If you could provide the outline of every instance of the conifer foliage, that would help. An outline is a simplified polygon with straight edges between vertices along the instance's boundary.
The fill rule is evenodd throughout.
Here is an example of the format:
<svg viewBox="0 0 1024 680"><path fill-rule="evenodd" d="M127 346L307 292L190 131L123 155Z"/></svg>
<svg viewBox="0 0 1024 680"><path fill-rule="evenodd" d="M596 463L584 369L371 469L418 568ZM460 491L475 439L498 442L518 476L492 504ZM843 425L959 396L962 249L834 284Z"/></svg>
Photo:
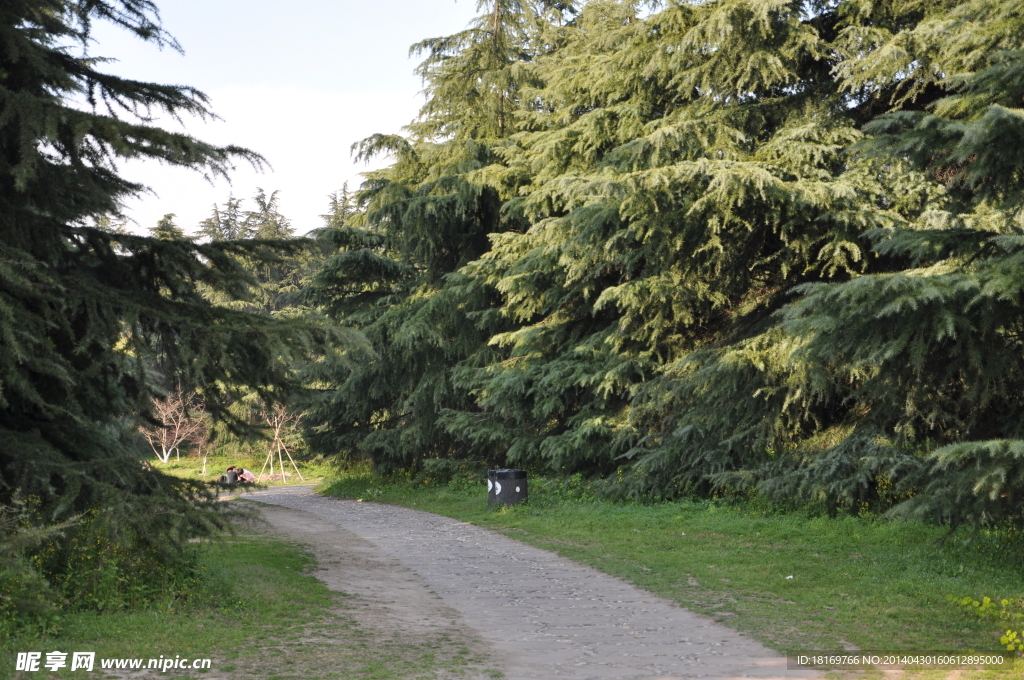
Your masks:
<svg viewBox="0 0 1024 680"><path fill-rule="evenodd" d="M322 266L307 295L341 323L364 332L370 346L340 360L316 366L312 376L323 392L304 422L312 443L324 450L370 455L381 470L415 467L426 457L489 457L490 450L457 442L441 425L440 414L448 409L473 407L466 392L453 385L453 365L487 362L489 319L479 317L497 299L483 286L454 274L488 250L488 235L526 224L502 216L501 204L515 178L488 179L505 171L498 150L507 143L522 82L517 68L531 58L531 31L535 26L538 9L517 1L490 0L480 3L481 15L468 30L453 36L425 41L412 49L427 56L419 70L425 81L428 98L420 119L409 127L410 136L374 135L355 146L359 157L388 153L396 159L388 169L370 173L353 205L337 199L319 238L339 251Z"/></svg>
<svg viewBox="0 0 1024 680"><path fill-rule="evenodd" d="M249 293L243 298L223 292L209 291L208 296L215 303L251 313L269 314L280 313L290 306L290 296L298 291L305 268L311 259L306 242L294 238L294 230L289 219L280 213L277 190L268 195L261 187L251 201L255 204L254 209L244 210L243 201L230 196L223 206L214 205L210 216L198 225L198 236L216 244L250 241L259 241L250 245L257 248L255 254L235 256L236 263L250 276Z"/></svg>
<svg viewBox="0 0 1024 680"><path fill-rule="evenodd" d="M886 163L900 163L929 178L929 199L915 216L868 234L880 256L899 265L853 281L805 288L803 298L786 312L783 328L798 348L790 361L815 378L802 388L820 398L844 401L852 438L862 431L876 432L873 448L886 452L848 461L847 466L854 475L873 464L914 494L898 510L955 524L1019 523L1024 512L1024 432L1021 427L1024 370L1021 341L1024 214L1024 116L1024 16L1018 3L973 1L930 9L912 29L876 34L864 68L850 74L849 89L872 86L883 70L899 74L898 93L904 100L932 90L937 93L925 107L902 106L875 119L864 128L871 136L857 151ZM910 461L892 452L898 446L917 454ZM895 471L874 461L885 457L903 469ZM911 46L898 56L896 46Z"/></svg>
<svg viewBox="0 0 1024 680"><path fill-rule="evenodd" d="M1019 3L1004 0L668 1L593 0L577 5L519 4L482 2L480 19L463 34L420 43L428 103L406 137L375 136L359 152L395 154L392 167L369 175L355 212L322 236L339 248L310 293L340 320L366 330L376 352L359 362L324 369L322 406L307 423L322 446L363 450L383 468L417 465L426 456L464 456L557 471L614 474L620 492L661 496L747 490L853 511L893 507L941 521L985 524L1020 518L1024 481L1021 436L1020 268L1024 31Z"/></svg>
<svg viewBox="0 0 1024 680"><path fill-rule="evenodd" d="M129 158L152 159L214 175L225 175L236 159L260 164L260 157L243 148L215 146L150 124L147 114L210 117L206 96L190 88L127 80L102 73L103 60L90 56L92 22L105 20L159 46L178 47L160 27L155 6L147 0L9 0L0 4L0 358L0 506L17 502L34 521L53 524L89 513L91 528L102 527L108 539L168 556L182 539L219 523L211 494L196 484L167 477L143 466L132 437L134 414L149 412L150 398L176 386L198 390L208 410L223 418L233 385L249 385L270 398L289 383L285 358L298 346L280 325L209 304L201 293L208 289L240 294L246 278L230 255L248 250L245 245L198 244L176 237L171 215L164 220L155 239L91 227L118 213L119 202L145 188L118 175L114 162ZM60 572L59 559L47 567Z"/></svg>

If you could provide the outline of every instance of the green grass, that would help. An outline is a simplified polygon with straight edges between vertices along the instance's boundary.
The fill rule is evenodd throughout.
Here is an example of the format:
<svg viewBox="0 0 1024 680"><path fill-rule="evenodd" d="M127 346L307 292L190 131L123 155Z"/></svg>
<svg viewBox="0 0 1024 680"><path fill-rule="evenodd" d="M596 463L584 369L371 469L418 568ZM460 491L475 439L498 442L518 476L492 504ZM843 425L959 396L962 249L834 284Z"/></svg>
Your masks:
<svg viewBox="0 0 1024 680"><path fill-rule="evenodd" d="M153 457L149 459L150 464L168 474L185 478L213 481L225 473L226 468L231 465L240 466L250 470L258 477L263 469L264 475L260 485L276 486L313 483L320 483L334 470L329 464L296 459L295 463L303 479L296 475L291 463L285 456L284 460L288 481L282 481L276 455L274 462L274 479L268 479L270 467L263 468L268 458L266 448L265 445L247 448L217 448L206 458L204 471L204 459L200 456L183 456L179 459L173 455L166 464Z"/></svg>
<svg viewBox="0 0 1024 680"><path fill-rule="evenodd" d="M445 639L444 631L423 640L361 629L358 606L343 594L330 591L310 573L316 566L315 560L298 546L249 531L201 547L203 569L208 575L198 602L142 611L103 613L80 612L63 615L58 634L27 635L0 641L0 678L50 677L49 673L14 672L16 652L23 651L78 651L96 651L95 677L101 677L100 658L153 658L179 655L185 658L212 658L209 672L170 670L166 674L180 680L207 676L247 678L310 678L368 680L456 677L481 659L467 658L460 640ZM78 677L82 673L65 668L58 677Z"/></svg>
<svg viewBox="0 0 1024 680"><path fill-rule="evenodd" d="M999 650L997 625L967 616L947 602L947 596L1021 596L1024 592L1024 563L1019 546L1006 548L997 536L956 534L941 544L944 529L921 524L848 517L814 517L806 513L775 513L711 502L643 504L602 501L587 496L581 487L551 480L531 479L531 502L514 508L488 509L483 482L436 487L383 483L364 470L355 470L324 485L325 494L410 506L481 525L624 579L753 636L774 649L840 651L854 647L867 651ZM1012 674L1019 677L1024 660Z"/></svg>

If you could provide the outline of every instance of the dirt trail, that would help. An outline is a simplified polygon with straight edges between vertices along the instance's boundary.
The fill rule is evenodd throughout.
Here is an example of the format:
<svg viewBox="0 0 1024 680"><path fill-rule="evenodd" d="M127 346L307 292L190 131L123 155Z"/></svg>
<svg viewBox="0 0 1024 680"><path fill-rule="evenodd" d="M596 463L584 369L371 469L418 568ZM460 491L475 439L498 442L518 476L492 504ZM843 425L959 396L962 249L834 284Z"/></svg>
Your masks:
<svg viewBox="0 0 1024 680"><path fill-rule="evenodd" d="M273 505L261 507L262 515L277 533L303 544L316 556L318 567L315 575L332 590L344 593L344 613L355 621L361 630L372 635L382 646L388 641L425 645L434 649L443 646L460 648L464 663L457 667L457 677L466 680L494 677L493 669L502 665L503 659L467 626L458 612L446 604L410 569L372 543L323 518L304 511ZM325 642L319 639L303 639L298 642Z"/></svg>
<svg viewBox="0 0 1024 680"><path fill-rule="evenodd" d="M787 671L784 658L754 640L613 577L495 533L444 517L401 507L328 498L314 494L308 486L254 492L248 498L292 510L266 507L267 520L284 534L317 547L321 570L317 575L330 586L355 595L373 611L363 625L379 626L381 630L407 629L411 633L423 633L440 628L463 630L466 642L487 656L486 667L502 669L506 680L657 680L757 678L765 680L788 678L819 678L819 673Z"/></svg>

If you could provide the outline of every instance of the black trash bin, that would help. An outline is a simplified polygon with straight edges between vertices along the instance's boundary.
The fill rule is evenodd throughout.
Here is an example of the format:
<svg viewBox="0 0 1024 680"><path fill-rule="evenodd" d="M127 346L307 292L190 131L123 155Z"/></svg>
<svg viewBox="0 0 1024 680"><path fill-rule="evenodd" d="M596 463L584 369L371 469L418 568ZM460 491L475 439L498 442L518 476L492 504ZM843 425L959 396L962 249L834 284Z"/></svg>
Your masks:
<svg viewBox="0 0 1024 680"><path fill-rule="evenodd" d="M528 495L527 474L525 470L515 469L499 469L497 470L488 470L488 505L498 504L503 505L514 505L526 499Z"/></svg>

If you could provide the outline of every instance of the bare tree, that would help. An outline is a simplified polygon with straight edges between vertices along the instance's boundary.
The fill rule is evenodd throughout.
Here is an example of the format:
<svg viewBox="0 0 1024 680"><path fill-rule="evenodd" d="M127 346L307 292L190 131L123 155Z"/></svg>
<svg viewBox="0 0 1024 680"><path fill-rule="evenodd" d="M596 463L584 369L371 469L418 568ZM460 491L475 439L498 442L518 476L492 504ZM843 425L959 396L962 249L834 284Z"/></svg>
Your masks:
<svg viewBox="0 0 1024 680"><path fill-rule="evenodd" d="M174 453L180 461L180 446L187 442L197 443L201 446L206 442L208 430L204 411L194 391L183 395L179 390L169 394L165 399L153 401L153 413L163 426L147 425L140 427L140 431L153 450L158 459L166 463Z"/></svg>

